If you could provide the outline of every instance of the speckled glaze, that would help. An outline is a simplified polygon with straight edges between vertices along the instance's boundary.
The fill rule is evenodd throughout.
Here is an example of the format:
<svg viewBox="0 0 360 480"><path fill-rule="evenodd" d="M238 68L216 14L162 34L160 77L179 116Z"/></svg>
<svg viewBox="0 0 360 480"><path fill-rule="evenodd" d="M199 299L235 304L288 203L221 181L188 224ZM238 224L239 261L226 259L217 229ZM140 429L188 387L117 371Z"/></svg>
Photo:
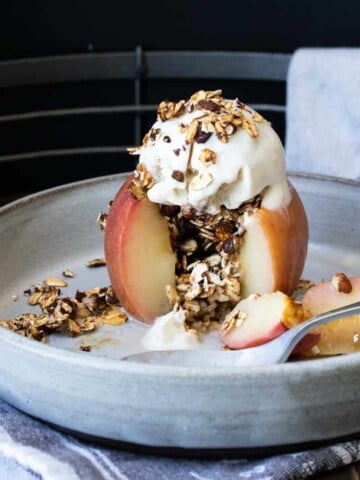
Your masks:
<svg viewBox="0 0 360 480"><path fill-rule="evenodd" d="M109 350L107 355L101 356L66 349L66 339L63 348L40 344L22 337L0 328L0 396L24 412L64 428L106 439L137 443L142 445L209 449L266 447L329 439L360 432L360 354L263 367L214 369L133 364L119 361ZM90 258L102 255L102 234L94 223L98 212L106 209L107 202L113 197L124 177L120 175L77 183L37 194L4 207L0 211L0 262L2 274L0 280L0 318L8 318L23 311L26 304L10 300L11 294L18 293L37 281L66 267L82 265ZM311 244L305 276L318 280L340 270L360 275L360 183L307 175L291 175L291 179L302 197L309 217Z"/></svg>

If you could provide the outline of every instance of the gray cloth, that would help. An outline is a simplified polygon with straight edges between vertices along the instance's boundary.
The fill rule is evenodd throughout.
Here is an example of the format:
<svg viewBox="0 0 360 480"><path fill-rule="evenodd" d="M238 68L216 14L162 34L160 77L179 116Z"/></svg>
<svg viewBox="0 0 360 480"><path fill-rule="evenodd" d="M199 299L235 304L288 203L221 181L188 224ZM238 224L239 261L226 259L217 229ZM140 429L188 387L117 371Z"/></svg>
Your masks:
<svg viewBox="0 0 360 480"><path fill-rule="evenodd" d="M355 179L360 178L360 48L319 48L313 49L307 48L296 51L292 58L289 69L287 83L286 153L288 170L316 173Z"/></svg>
<svg viewBox="0 0 360 480"><path fill-rule="evenodd" d="M203 459L170 458L127 452L80 441L68 435L62 434L41 423L19 412L4 402L0 401L0 480L7 480L130 480L225 480L238 479L273 480L302 479L311 477L315 473L331 470L360 460L360 441L353 441L296 453L280 455L258 460L234 459L209 460Z"/></svg>

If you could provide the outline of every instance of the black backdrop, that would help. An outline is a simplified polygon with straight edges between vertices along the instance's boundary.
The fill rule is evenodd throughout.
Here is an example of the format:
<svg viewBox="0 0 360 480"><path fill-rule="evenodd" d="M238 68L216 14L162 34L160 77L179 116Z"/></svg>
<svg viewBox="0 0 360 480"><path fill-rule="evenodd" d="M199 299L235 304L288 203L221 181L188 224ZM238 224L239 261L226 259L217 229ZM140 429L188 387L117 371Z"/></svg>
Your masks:
<svg viewBox="0 0 360 480"><path fill-rule="evenodd" d="M307 0L169 1L158 0L146 1L90 1L0 0L0 60L59 54L132 50L139 44L146 50L232 50L280 52L289 53L302 46L360 46L360 0ZM99 119L94 117L57 120L56 125L49 119L0 125L0 155L29 151L89 145L110 145L131 144L133 137L133 121L127 116L108 115L104 123L99 124ZM130 169L132 165L127 158L115 155L62 159L25 160L18 162L0 162L0 180L1 202L37 190L74 180ZM104 83L90 82L80 85L43 86L34 88L18 87L0 91L0 115L36 110L77 106L127 104L133 100L133 83L112 81ZM285 103L285 85L270 82L255 86L246 82L213 82L203 79L195 82L156 82L145 88L144 103L156 103L165 97L182 98L198 88L223 88L228 96L238 96L248 103L255 102ZM284 137L284 117L276 114L270 119L280 135ZM144 128L152 122L153 114L144 118Z"/></svg>
<svg viewBox="0 0 360 480"><path fill-rule="evenodd" d="M81 52L91 49L95 51L130 50L139 44L148 49L201 49L250 50L291 52L298 46L359 46L360 1L356 0L206 0L199 1L185 0L153 0L149 1L123 0L98 1L74 0L70 2L50 0L0 0L0 55L2 59L19 57Z"/></svg>

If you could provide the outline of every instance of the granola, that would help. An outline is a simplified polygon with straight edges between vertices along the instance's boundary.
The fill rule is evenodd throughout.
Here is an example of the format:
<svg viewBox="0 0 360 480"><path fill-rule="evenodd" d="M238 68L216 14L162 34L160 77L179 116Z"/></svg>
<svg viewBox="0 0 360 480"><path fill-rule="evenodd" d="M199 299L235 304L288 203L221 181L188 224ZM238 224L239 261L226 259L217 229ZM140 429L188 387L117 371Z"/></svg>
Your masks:
<svg viewBox="0 0 360 480"><path fill-rule="evenodd" d="M217 215L205 214L188 207L179 207L176 213L171 215L166 215L166 210L160 208L168 223L172 247L177 259L176 266L175 287L167 286L167 292L168 300L175 310L182 308L186 314L186 327L201 332L205 332L218 329L224 318L241 299L239 254L245 230L242 224L244 215L252 212L261 206L261 196L257 196L234 210L223 209Z"/></svg>
<svg viewBox="0 0 360 480"><path fill-rule="evenodd" d="M84 291L77 290L74 298L67 296L61 296L61 289L53 284L67 283L55 277L47 277L43 284L36 285L29 289L25 290L24 295L28 297L27 302L29 306L40 308L41 313L24 313L12 320L0 320L0 325L22 335L45 343L48 335L57 332L63 333L73 337L96 330L101 324L116 325L121 325L126 322L128 318L126 313L120 309L117 299L111 286L102 288L96 288Z"/></svg>

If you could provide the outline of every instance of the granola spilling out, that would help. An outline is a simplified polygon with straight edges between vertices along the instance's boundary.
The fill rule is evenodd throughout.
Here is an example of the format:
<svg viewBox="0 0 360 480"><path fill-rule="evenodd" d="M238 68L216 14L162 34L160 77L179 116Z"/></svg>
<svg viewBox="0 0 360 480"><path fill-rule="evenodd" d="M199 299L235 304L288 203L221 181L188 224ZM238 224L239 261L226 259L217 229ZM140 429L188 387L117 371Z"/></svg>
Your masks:
<svg viewBox="0 0 360 480"><path fill-rule="evenodd" d="M1 320L0 325L24 336L40 341L45 342L49 334L57 332L67 334L73 337L96 330L101 324L116 325L121 325L127 321L127 314L120 309L117 299L111 286L102 288L98 287L84 291L77 290L74 297L61 295L60 283L63 288L67 283L55 277L47 277L44 282L24 291L24 295L28 298L27 302L30 307L40 307L41 313L25 313L11 320Z"/></svg>
<svg viewBox="0 0 360 480"><path fill-rule="evenodd" d="M202 214L193 209L184 207L172 209L167 206L160 206L160 211L168 221L171 243L177 259L176 268L175 287L167 287L168 299L175 310L182 308L186 313L186 327L202 333L218 329L221 322L232 309L241 300L240 281L241 266L239 256L243 237L245 230L242 224L244 215L249 215L261 206L261 196L259 195L235 210L222 209L218 215Z"/></svg>

